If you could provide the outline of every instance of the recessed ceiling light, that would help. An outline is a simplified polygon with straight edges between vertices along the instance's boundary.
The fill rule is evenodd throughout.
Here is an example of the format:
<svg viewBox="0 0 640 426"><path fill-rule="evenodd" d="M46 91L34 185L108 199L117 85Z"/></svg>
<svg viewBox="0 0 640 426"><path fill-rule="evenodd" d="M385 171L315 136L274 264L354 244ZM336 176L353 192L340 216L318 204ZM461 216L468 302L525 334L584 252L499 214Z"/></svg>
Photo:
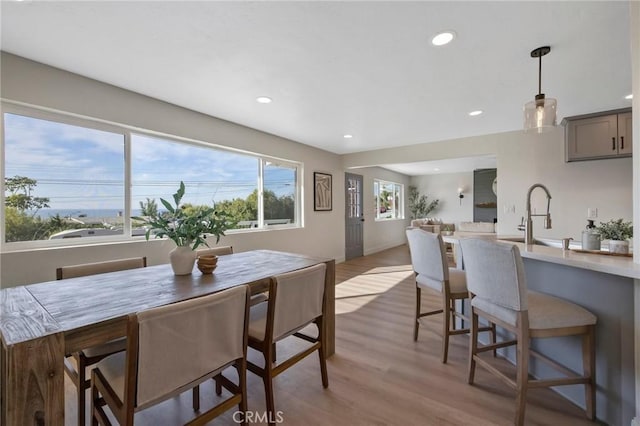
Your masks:
<svg viewBox="0 0 640 426"><path fill-rule="evenodd" d="M349 139L353 138L353 135L349 134L346 134L342 136L344 137L342 138Z"/></svg>
<svg viewBox="0 0 640 426"><path fill-rule="evenodd" d="M454 31L448 30L447 31L443 31L437 34L433 37L431 41L434 46L441 46L445 45L449 43L455 39L456 34Z"/></svg>
<svg viewBox="0 0 640 426"><path fill-rule="evenodd" d="M469 111L469 116L477 116L482 114L484 112L481 110L475 110L470 112Z"/></svg>
<svg viewBox="0 0 640 426"><path fill-rule="evenodd" d="M625 99L629 100L633 99L633 94L628 94L630 95L625 96Z"/></svg>
<svg viewBox="0 0 640 426"><path fill-rule="evenodd" d="M437 168L434 168L434 171L438 171L441 169Z"/></svg>
<svg viewBox="0 0 640 426"><path fill-rule="evenodd" d="M272 99L269 97L263 96L261 96L256 98L256 101L259 103L267 104L272 102Z"/></svg>

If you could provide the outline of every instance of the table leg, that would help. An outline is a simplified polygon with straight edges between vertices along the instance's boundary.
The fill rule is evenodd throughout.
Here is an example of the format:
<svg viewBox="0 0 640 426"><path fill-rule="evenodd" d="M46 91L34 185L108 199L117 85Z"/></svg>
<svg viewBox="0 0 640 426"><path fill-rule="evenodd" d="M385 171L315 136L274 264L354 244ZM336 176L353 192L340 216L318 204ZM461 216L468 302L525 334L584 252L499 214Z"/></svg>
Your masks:
<svg viewBox="0 0 640 426"><path fill-rule="evenodd" d="M0 425L31 425L64 426L64 372L63 368L64 338L62 333L55 333L44 337L8 346L2 345L0 380L2 388L2 405L0 413Z"/></svg>
<svg viewBox="0 0 640 426"><path fill-rule="evenodd" d="M325 285L326 313L323 322L325 340L322 344L324 349L326 359L335 353L335 260L326 262L327 268L326 270Z"/></svg>

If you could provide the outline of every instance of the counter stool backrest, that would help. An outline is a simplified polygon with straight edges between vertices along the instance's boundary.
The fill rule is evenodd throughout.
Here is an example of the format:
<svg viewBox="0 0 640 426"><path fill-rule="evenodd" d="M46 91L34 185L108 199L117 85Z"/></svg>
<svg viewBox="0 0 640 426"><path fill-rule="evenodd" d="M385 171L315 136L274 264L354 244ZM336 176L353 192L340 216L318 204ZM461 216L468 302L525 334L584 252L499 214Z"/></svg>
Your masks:
<svg viewBox="0 0 640 426"><path fill-rule="evenodd" d="M506 308L516 311L524 311L528 310L527 301L527 288L523 262L518 247L507 243L500 243L479 239L461 239L460 244L466 272L468 291L474 295ZM485 261L491 259L490 265Z"/></svg>
<svg viewBox="0 0 640 426"><path fill-rule="evenodd" d="M419 274L440 282L449 280L449 271L444 243L440 234L430 233L420 229L410 229L406 231L409 244L412 264L414 271Z"/></svg>

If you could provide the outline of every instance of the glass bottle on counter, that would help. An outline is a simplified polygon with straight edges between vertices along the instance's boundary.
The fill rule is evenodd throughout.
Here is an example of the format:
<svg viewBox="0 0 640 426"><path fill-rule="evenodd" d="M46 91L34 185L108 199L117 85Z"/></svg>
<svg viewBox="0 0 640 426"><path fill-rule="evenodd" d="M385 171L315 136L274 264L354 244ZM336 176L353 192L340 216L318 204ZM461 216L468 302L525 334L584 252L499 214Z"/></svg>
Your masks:
<svg viewBox="0 0 640 426"><path fill-rule="evenodd" d="M586 229L582 231L582 250L601 250L601 240L600 235L595 228L594 221L589 219Z"/></svg>

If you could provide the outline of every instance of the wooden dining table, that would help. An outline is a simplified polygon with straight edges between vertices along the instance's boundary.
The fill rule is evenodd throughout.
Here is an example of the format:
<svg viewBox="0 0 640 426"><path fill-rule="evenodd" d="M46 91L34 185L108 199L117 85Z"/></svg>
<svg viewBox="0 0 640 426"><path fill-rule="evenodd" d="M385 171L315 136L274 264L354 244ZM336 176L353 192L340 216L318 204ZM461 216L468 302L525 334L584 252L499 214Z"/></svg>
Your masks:
<svg viewBox="0 0 640 426"><path fill-rule="evenodd" d="M327 303L327 312L323 323L325 339L322 343L327 356L333 355L335 348L335 260L267 250L254 250L220 257L214 274L205 275L195 269L191 275L175 276L168 264L9 288L0 290L0 336L3 344L0 353L0 425L14 426L29 425L64 425L64 357L72 353L126 335L127 315L140 311L214 293L234 286L249 285L253 295L268 289L269 277L322 263L326 263L325 295ZM225 324L212 324L214 328Z"/></svg>

